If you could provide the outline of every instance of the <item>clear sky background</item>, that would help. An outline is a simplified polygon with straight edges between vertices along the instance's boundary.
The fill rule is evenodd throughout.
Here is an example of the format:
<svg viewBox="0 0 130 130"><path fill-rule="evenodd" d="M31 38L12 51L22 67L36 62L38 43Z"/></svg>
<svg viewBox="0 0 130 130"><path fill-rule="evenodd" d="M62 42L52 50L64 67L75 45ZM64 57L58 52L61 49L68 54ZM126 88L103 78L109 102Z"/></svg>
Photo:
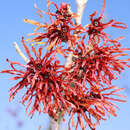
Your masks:
<svg viewBox="0 0 130 130"><path fill-rule="evenodd" d="M17 54L12 42L16 41L24 52L23 48L20 43L21 37L33 31L34 26L23 22L24 19L27 18L41 21L39 17L36 13L36 9L33 7L34 3L37 3L38 7L42 9L47 11L46 0L0 0L0 70L9 68L8 62L7 64L6 59L7 58L11 59L9 60L18 61L24 63L20 56ZM25 113L25 106L19 104L20 97L15 98L10 104L8 101L8 93L9 89L16 83L8 79L12 76L5 74L0 75L0 130L38 130L38 126L42 125L42 129L45 130L48 126L49 119L47 115L43 114L39 115L37 112L31 120ZM116 112L119 114L117 118L111 117L111 119L107 121L102 121L100 126L96 130L130 130L130 78L129 73L130 75L130 70L126 69L122 74L121 77L122 78L113 83L120 87L125 87L127 91L121 92L127 96L127 103L119 103L119 104L121 110ZM125 22L130 28L130 0L106 0L106 7L105 11L106 21L113 18L118 21ZM87 6L85 10L82 23L83 25L88 24L89 20L89 14L93 13L96 10L101 11L103 0L88 0ZM111 34L115 39L119 36L127 36L122 42L124 47L130 47L130 29L128 28L127 30L111 29ZM72 11L76 12L76 5L75 0L54 0L59 5L60 2L66 2L70 3L72 7ZM18 113L17 117L14 117L9 114L8 109L14 110L14 112ZM21 120L23 122L23 126L20 128L16 127ZM66 130L67 122L61 126ZM109 28L107 32L110 32Z"/></svg>

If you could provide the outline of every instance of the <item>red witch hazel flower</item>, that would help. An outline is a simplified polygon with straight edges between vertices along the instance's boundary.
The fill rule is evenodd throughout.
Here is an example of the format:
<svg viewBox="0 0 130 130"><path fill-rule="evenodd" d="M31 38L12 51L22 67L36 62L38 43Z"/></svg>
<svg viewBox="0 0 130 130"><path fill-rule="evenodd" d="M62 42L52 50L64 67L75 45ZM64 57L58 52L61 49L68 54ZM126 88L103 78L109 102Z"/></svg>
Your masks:
<svg viewBox="0 0 130 130"><path fill-rule="evenodd" d="M45 44L46 45L50 44L49 45L47 48L47 50L49 50L53 48L54 45L57 49L59 44L60 46L62 42L64 42L68 43L68 46L71 47L73 42L73 45L76 41L77 37L72 34L71 32L74 32L77 28L79 29L82 27L74 25L72 21L70 20L74 17L70 17L74 14L72 13L68 13L69 7L68 7L69 5L65 3L62 3L60 9L58 9L57 5L53 2L49 2L51 3L47 5L53 4L55 5L57 9L56 14L50 13L50 11L48 8L49 12L45 14L49 14L50 18L51 24L46 24L48 23L44 22L45 23L44 25L36 21L32 20L25 19L24 21L28 23L35 24L33 25L39 26L34 30L36 31L41 28L42 30L43 28L44 32L37 32L31 33L27 36L37 36L30 41L33 42L31 41L37 42L42 44L44 42L40 42L43 40L48 39L46 43L45 41ZM43 18L42 14L40 13L45 13L36 7L37 11L41 18ZM56 20L53 20L52 16L56 16ZM72 26L72 27L68 24L70 23Z"/></svg>
<svg viewBox="0 0 130 130"><path fill-rule="evenodd" d="M46 53L46 54L42 59L41 56L42 52L42 48L39 48L39 55L36 51L32 46L32 50L36 57L36 59L35 59L32 57L28 48L25 44L24 41L23 37L22 40L22 42L29 58L29 62L25 65L21 64L18 62L12 62L7 59L7 60L10 64L12 69L10 70L3 70L2 73L9 73L17 76L14 77L10 79L15 80L21 79L14 87L10 89L10 99L8 100L12 101L12 100L16 94L17 93L22 89L26 89L26 92L22 99L21 103L24 104L28 99L28 103L26 109L26 113L31 104L33 104L33 105L30 111L29 115L33 115L35 111L47 113L49 112L53 104L53 108L56 107L61 110L63 109L63 106L61 105L64 105L64 109L67 109L68 105L70 105L64 98L63 94L65 89L67 90L66 83L66 81L62 80L63 74L58 74L61 72L57 70L61 67L58 60L55 60L54 54L56 53L53 51ZM21 66L25 68L24 70L19 70L15 68L15 65L17 65ZM63 86L66 87L64 90ZM54 100L55 102L55 107L54 104Z"/></svg>
<svg viewBox="0 0 130 130"><path fill-rule="evenodd" d="M60 8L58 8L57 4L56 4L53 2L48 2L49 7L52 3L56 8L57 9L56 13L50 13L49 11L49 15L54 16L59 20L63 22L67 22L72 23L70 21L72 18L74 14L72 13L70 9L70 5L66 3L61 3Z"/></svg>
<svg viewBox="0 0 130 130"><path fill-rule="evenodd" d="M89 24L84 28L89 28L85 31L88 33L89 37L88 45L89 44L96 44L100 43L101 38L105 43L105 41L109 42L109 38L111 37L110 35L105 33L103 30L109 27L113 27L122 29L126 29L128 26L125 24L121 22L118 22L114 20L113 19L106 23L104 23L102 22L104 10L105 10L105 0L104 1L103 6L100 16L97 18L93 18L97 13L97 11L90 15L90 18L91 24Z"/></svg>
<svg viewBox="0 0 130 130"><path fill-rule="evenodd" d="M76 128L74 129L77 130L79 124L82 129L83 130L87 127L90 127L91 130L96 130L95 126L99 125L101 120L106 120L107 115L109 117L110 117L109 115L117 116L115 112L117 111L115 110L120 108L119 107L110 101L127 102L124 100L120 100L122 99L116 98L115 96L123 98L125 98L125 96L115 93L124 89L122 88L118 89L116 86L106 87L102 88L98 86L91 86L86 93L81 92L83 91L78 91L77 95L75 96L71 94L66 97L68 101L69 101L76 106L72 108L70 112L69 128L70 130L70 124L72 121L72 126ZM76 116L74 115L77 115L77 118L76 127L73 119ZM114 97L112 97L113 95Z"/></svg>
<svg viewBox="0 0 130 130"><path fill-rule="evenodd" d="M73 73L70 75L80 83L84 83L85 86L85 82L87 79L87 81L90 85L95 84L104 84L111 85L111 81L114 80L118 79L119 76L120 78L120 73L125 69L125 65L126 67L130 67L130 65L128 65L128 61L130 61L130 59L119 59L119 57L127 56L128 54L123 51L125 51L130 50L130 49L126 48L118 47L118 48L113 45L114 46L107 46L103 45L99 47L98 46L94 48L87 52L87 49L85 52L85 46L84 43L81 44L84 45L84 46L78 45L78 49L74 52L74 55L72 59L73 61L71 68L72 69L71 73Z"/></svg>

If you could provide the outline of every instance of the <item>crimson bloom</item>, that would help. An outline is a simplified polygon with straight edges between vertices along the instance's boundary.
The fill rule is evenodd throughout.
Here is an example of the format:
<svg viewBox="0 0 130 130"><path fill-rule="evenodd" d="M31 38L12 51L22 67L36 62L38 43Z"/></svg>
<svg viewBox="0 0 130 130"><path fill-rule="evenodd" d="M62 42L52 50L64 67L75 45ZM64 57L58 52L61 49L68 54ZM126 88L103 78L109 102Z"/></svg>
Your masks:
<svg viewBox="0 0 130 130"><path fill-rule="evenodd" d="M26 19L24 20L26 23L30 23L35 25L38 27L34 30L37 31L39 29L43 29L43 32L37 32L31 33L27 36L37 36L31 40L32 43L32 41L36 42L41 43L41 44L45 42L43 40L47 39L47 42L46 40L45 45L50 45L47 48L48 51L54 47L58 48L58 45L61 45L62 41L63 42L69 43L68 44L69 49L73 44L75 44L77 37L72 34L77 28L80 29L81 27L82 26L78 26L74 25L72 21L70 20L72 19L71 14L68 14L67 12L69 8L68 9L68 4L64 3L62 3L60 9L58 9L57 5L52 2L50 2L50 4L54 4L55 5L57 9L56 14L53 14L49 12L46 14L49 14L50 18L51 24L47 24L45 21L44 24L38 22L33 20ZM41 18L43 18L42 14L40 14L44 12L42 11L36 7ZM54 21L52 17L52 16L56 16L56 18ZM71 25L68 24L71 23ZM49 8L48 10L50 11Z"/></svg>
<svg viewBox="0 0 130 130"><path fill-rule="evenodd" d="M58 107L58 109L62 110L64 105L64 109L67 109L68 105L70 105L64 98L64 90L66 91L67 89L67 84L65 80L63 80L63 73L60 73L62 72L57 70L63 67L59 65L59 61L54 59L55 52L53 51L46 53L47 54L43 57L41 57L42 55L42 48L40 48L38 49L39 55L36 51L34 47L32 47L32 50L36 57L36 59L33 58L27 46L25 45L24 40L22 37L22 42L29 58L29 62L28 63L24 65L18 62L12 62L7 59L7 60L10 64L12 69L8 70L3 70L2 73L9 73L14 75L16 76L10 79L15 80L21 79L14 87L10 89L10 94L9 92L10 97L9 101L10 100L11 102L14 97L20 90L25 89L26 91L22 99L21 103L24 104L27 100L28 102L26 109L26 113L31 104L33 104L31 109L29 113L29 115L33 115L35 111L41 112L48 113L48 112L52 106L52 104L54 109L54 103L56 107L57 105ZM16 69L15 65L18 65L25 68L22 70Z"/></svg>
<svg viewBox="0 0 130 130"><path fill-rule="evenodd" d="M103 45L99 47L95 47L89 51L85 50L85 44L84 46L78 45L78 48L75 52L74 50L74 55L72 59L73 61L72 65L70 69L72 70L71 73L72 77L77 80L78 83L84 83L84 87L86 80L90 85L97 84L104 84L111 85L111 81L119 78L121 73L125 68L126 67L130 67L130 65L128 65L128 61L130 61L130 59L119 59L119 57L128 56L128 54L124 52L130 49L126 48L122 48L121 46L118 47L113 45L109 46ZM82 45L84 44L83 42Z"/></svg>
<svg viewBox="0 0 130 130"><path fill-rule="evenodd" d="M124 89L122 88L119 89L115 86L101 88L100 86L89 86L91 87L87 89L89 90L84 93L81 91L76 92L79 93L75 96L71 94L66 97L67 99L68 100L72 102L75 106L76 107L71 108L70 114L69 127L70 130L70 124L72 121L72 126L76 128L74 129L77 130L79 124L82 129L83 130L88 126L89 126L91 130L96 130L95 126L99 125L101 120L106 120L107 118L105 117L110 117L110 115L117 116L116 113L116 109L119 109L119 107L113 103L111 102L115 101L122 102L127 102L124 100L119 99L119 97L124 98L126 97L124 96L116 93L122 90ZM77 119L76 126L75 125L73 118L76 114L77 115ZM116 95L118 97L115 97ZM112 97L113 95L114 97Z"/></svg>
<svg viewBox="0 0 130 130"><path fill-rule="evenodd" d="M75 26L71 20L73 20L71 19L77 17L77 14L72 12L69 4L63 2L61 3L59 9L56 3L52 2L49 2L48 0L48 3L49 7L52 3L56 8L57 9L55 13L51 13L49 9L49 13L45 13L51 15L51 16L55 16L57 20L58 20L64 23L69 23L74 26ZM52 19L51 21L53 21Z"/></svg>
<svg viewBox="0 0 130 130"><path fill-rule="evenodd" d="M89 37L88 45L89 44L96 44L100 43L101 39L106 43L110 42L109 39L111 39L111 36L103 31L105 29L109 27L113 27L122 29L126 29L128 26L125 24L121 22L118 22L114 20L113 19L106 23L104 23L102 22L104 10L105 10L105 0L104 0L103 7L99 17L98 18L94 18L94 17L97 13L97 11L95 11L92 15L91 13L90 18L91 24L89 24L84 28L89 28L85 31L88 33Z"/></svg>
<svg viewBox="0 0 130 130"><path fill-rule="evenodd" d="M77 37L71 34L71 31L75 30L77 28L73 28L64 23L65 24L58 24L54 23L54 24L47 25L45 26L46 30L45 34L44 32L41 32L31 33L27 36L37 36L30 41L33 41L38 42L42 44L42 42L41 41L45 39L47 39L47 42L46 40L45 45L46 45L50 44L49 45L47 48L47 50L49 50L55 47L58 48L58 45L62 45L60 44L64 42L68 43L69 48L70 47L74 44L71 43L75 43L77 38Z"/></svg>

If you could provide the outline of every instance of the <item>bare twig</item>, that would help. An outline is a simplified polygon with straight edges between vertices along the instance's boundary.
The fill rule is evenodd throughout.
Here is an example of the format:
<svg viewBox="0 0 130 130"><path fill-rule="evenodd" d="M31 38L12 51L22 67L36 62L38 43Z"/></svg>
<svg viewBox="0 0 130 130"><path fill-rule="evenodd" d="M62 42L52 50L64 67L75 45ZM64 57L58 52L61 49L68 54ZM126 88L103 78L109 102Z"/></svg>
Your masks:
<svg viewBox="0 0 130 130"><path fill-rule="evenodd" d="M58 130L59 125L58 122L59 121L56 121L52 118L50 118L50 126L49 130Z"/></svg>
<svg viewBox="0 0 130 130"><path fill-rule="evenodd" d="M76 19L76 23L77 25L81 24L81 22L84 10L86 6L86 2L87 4L88 0L76 0L77 6L77 13L78 17Z"/></svg>
<svg viewBox="0 0 130 130"><path fill-rule="evenodd" d="M76 0L77 6L77 12L78 18L77 16L75 20L77 25L81 24L81 23L83 12L86 6L86 3L89 1L87 0ZM65 67L69 67L69 66L72 62L73 53L71 51L69 55L66 59ZM75 33L75 35L76 35L76 34Z"/></svg>
<svg viewBox="0 0 130 130"><path fill-rule="evenodd" d="M70 67L70 66L72 62L73 52L70 52L67 58L66 59L65 66L66 68Z"/></svg>
<svg viewBox="0 0 130 130"><path fill-rule="evenodd" d="M15 47L17 52L22 58L25 62L29 62L29 60L23 53L16 42L14 42L14 47Z"/></svg>

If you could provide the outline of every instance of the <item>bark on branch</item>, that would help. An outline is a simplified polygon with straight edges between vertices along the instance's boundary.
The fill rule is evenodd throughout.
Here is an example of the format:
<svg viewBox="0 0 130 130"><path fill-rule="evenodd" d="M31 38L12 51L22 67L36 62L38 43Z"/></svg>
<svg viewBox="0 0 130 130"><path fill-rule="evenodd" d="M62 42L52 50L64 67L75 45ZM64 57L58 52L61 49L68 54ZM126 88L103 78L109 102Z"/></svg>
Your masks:
<svg viewBox="0 0 130 130"><path fill-rule="evenodd" d="M78 17L76 19L76 23L77 25L81 24L81 22L84 10L86 6L86 2L87 4L88 0L76 0L77 6L77 13Z"/></svg>

